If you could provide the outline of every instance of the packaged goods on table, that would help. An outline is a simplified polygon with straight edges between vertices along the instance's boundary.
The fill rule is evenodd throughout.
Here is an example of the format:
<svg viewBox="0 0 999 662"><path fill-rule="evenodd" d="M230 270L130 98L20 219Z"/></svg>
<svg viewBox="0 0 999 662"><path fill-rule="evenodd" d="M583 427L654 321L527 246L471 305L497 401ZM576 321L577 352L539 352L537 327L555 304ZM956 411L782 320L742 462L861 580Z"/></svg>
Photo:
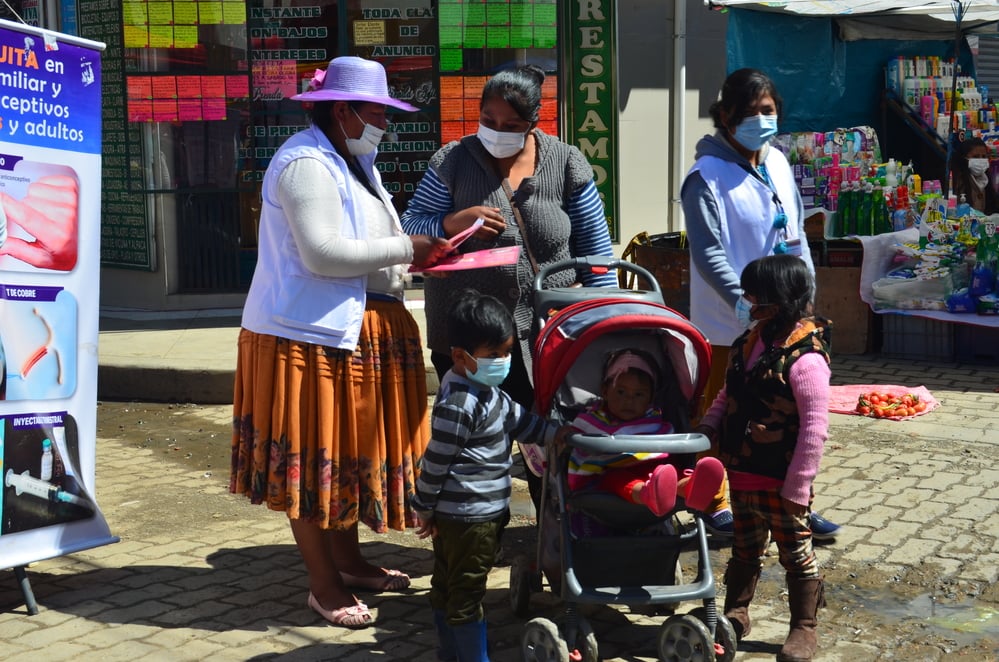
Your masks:
<svg viewBox="0 0 999 662"><path fill-rule="evenodd" d="M904 310L947 310L947 299L954 292L968 286L969 278L969 268L966 258L966 246L960 242L948 244L930 244L923 248L913 244L899 244L895 265L885 276L872 284L875 310L897 309Z"/></svg>

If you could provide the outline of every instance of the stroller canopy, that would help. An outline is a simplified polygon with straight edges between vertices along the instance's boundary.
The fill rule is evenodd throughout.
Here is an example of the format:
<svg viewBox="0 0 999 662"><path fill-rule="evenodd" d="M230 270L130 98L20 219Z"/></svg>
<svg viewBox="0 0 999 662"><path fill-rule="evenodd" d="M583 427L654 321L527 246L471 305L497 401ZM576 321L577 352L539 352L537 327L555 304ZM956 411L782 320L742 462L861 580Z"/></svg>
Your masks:
<svg viewBox="0 0 999 662"><path fill-rule="evenodd" d="M602 361L594 359L593 349L597 349L599 355L606 351L628 347L643 349L656 357L664 374L671 374L685 400L689 403L701 395L710 370L710 347L705 337L690 321L664 305L649 301L618 298L602 298L574 303L559 311L546 322L535 343L533 370L536 408L540 413L549 411L561 387L569 380L576 387L593 394L599 393ZM585 361L579 361L585 352ZM573 378L568 380L571 370Z"/></svg>

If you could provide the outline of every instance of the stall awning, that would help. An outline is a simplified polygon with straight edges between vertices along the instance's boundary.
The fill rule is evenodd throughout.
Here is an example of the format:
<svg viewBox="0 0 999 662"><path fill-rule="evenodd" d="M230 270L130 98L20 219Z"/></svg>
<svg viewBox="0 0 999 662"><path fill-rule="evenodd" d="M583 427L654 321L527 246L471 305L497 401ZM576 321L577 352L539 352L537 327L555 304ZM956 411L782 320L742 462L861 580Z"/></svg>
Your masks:
<svg viewBox="0 0 999 662"><path fill-rule="evenodd" d="M752 0L706 0L705 4L711 7L742 6L754 9L807 15L838 16L850 15L881 14L928 16L939 20L953 22L955 18L955 5L962 5L965 11L964 20L979 21L999 21L999 0L978 0L959 2L952 0L935 0L903 3L884 0L791 0L764 2Z"/></svg>
<svg viewBox="0 0 999 662"><path fill-rule="evenodd" d="M999 0L966 0L959 2L952 0L928 0L904 3L881 0L788 0L772 2L759 2L751 0L705 0L705 4L711 8L737 7L756 10L798 15L823 16L833 16L844 19L862 19L880 16L888 16L905 22L900 27L920 31L940 29L953 29L955 22L959 22L964 32L995 32L999 16Z"/></svg>

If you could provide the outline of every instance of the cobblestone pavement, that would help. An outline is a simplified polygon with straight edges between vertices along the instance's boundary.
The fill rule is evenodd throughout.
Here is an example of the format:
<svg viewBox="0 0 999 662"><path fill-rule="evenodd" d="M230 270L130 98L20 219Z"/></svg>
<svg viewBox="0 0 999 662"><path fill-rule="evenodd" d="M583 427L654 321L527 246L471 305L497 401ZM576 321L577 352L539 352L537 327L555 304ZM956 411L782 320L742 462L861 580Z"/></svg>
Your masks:
<svg viewBox="0 0 999 662"><path fill-rule="evenodd" d="M285 517L228 494L225 468L209 472L163 461L161 450L141 444L125 430L121 435L98 434L97 498L119 543L33 564L27 570L41 613L28 616L12 572L3 572L0 584L0 639L7 662L50 660L371 660L433 661L435 641L427 605L431 559L427 544L408 532L379 536L362 531L364 553L384 566L405 568L414 575L413 587L402 593L364 596L377 613L377 627L354 631L327 626L305 606L306 581ZM820 661L999 659L999 576L999 470L996 466L999 369L899 361L868 356L837 358L833 383L926 385L942 405L935 411L904 423L832 414L832 434L816 485L816 509L845 527L838 539L818 551L827 579L828 608L820 612ZM633 612L623 607L587 607L582 610L594 627L604 660L655 660L661 616ZM771 660L787 629L786 597L777 560L769 558L753 612L754 630L736 660ZM490 576L486 603L494 661L519 660L519 640L524 621L511 614L508 593L508 567L497 567ZM518 479L517 514L505 540L506 556L533 549L534 536L521 483ZM227 406L187 409L184 424L224 436L231 417ZM532 597L532 614L555 618L562 612L558 601L547 593ZM715 545L710 557L718 580L729 550ZM682 560L688 570L693 557L685 551Z"/></svg>

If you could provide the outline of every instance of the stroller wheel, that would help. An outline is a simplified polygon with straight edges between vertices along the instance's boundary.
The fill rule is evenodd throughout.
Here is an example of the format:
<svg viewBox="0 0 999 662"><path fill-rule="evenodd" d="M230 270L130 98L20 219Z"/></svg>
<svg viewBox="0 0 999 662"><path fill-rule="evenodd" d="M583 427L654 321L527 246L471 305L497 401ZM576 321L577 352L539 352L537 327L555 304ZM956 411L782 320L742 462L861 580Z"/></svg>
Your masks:
<svg viewBox="0 0 999 662"><path fill-rule="evenodd" d="M660 629L658 640L658 650L660 658L663 662L713 662L715 658L715 649L710 632L705 624L697 618L688 614L680 615L676 614L666 619Z"/></svg>
<svg viewBox="0 0 999 662"><path fill-rule="evenodd" d="M540 591L540 574L533 568L529 560L524 555L518 555L513 561L510 568L509 587L511 608L515 615L522 618L527 616L529 612L531 593L536 590Z"/></svg>
<svg viewBox="0 0 999 662"><path fill-rule="evenodd" d="M555 624L548 619L539 617L529 621L525 626L522 638L522 647L523 659L527 662L569 662L569 652L566 643Z"/></svg>
<svg viewBox="0 0 999 662"><path fill-rule="evenodd" d="M737 648L737 637L734 628L729 619L722 614L718 614L715 635L715 643L721 646L724 652L718 653L716 648L716 662L730 662L734 659ZM707 619L706 610L702 607L697 607L688 613L706 623Z"/></svg>

